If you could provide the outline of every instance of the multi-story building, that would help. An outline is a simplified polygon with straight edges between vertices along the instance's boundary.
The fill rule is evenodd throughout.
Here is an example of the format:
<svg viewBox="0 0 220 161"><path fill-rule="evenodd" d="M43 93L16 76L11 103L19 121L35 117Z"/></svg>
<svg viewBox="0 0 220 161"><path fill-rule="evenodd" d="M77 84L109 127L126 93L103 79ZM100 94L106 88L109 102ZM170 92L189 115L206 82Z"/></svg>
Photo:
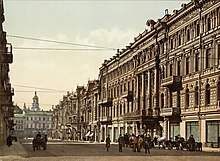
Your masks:
<svg viewBox="0 0 220 161"><path fill-rule="evenodd" d="M98 117L97 113L98 109L97 107L98 93L98 83L97 79L92 81L88 81L87 87L81 86L77 86L76 91L71 93L67 91L67 95L64 95L63 98L58 105L54 108L53 125L53 138L60 139L83 140L97 141L98 139L99 130L98 125Z"/></svg>
<svg viewBox="0 0 220 161"><path fill-rule="evenodd" d="M14 114L13 122L15 123L14 130L14 134L12 135L14 135L18 138L23 138L27 137L25 136L26 120L25 114L21 113L22 114Z"/></svg>
<svg viewBox="0 0 220 161"><path fill-rule="evenodd" d="M108 134L114 142L120 134L140 134L147 133L152 136L164 136L168 139L172 139L179 134L187 139L193 134L196 141L201 141L204 145L211 146L220 145L220 49L220 2L217 0L192 0L187 4L182 4L180 10L175 10L170 15L167 10L162 18L157 21L151 20L147 20L147 29L134 38L134 42L130 43L125 49L118 50L115 56L105 61L99 69L99 79L95 88L89 89L90 85L88 84L87 89L77 87L76 97L77 95L78 123L77 131L80 133L81 138L89 136L96 131L97 135L96 139L103 142Z"/></svg>
<svg viewBox="0 0 220 161"><path fill-rule="evenodd" d="M137 36L131 44L117 53L114 57L109 60L104 61L100 70L100 93L99 106L100 110L101 136L102 141L108 133L114 141L119 134L130 133L139 134L146 132L152 135L156 135L165 136L169 139L173 139L175 135L180 134L186 139L193 134L196 140L208 144L218 144L220 139L219 106L220 90L219 75L220 70L219 66L220 62L220 2L217 0L192 0L187 4L182 4L181 9L173 11L173 14L169 14L167 10L164 16L156 22L148 19L147 24L148 29Z"/></svg>
<svg viewBox="0 0 220 161"><path fill-rule="evenodd" d="M39 104L39 99L36 92L33 98L32 108L27 108L25 104L24 103L23 113L14 114L14 118L13 118L15 125L14 133L18 138L22 138L35 137L38 132L42 132L40 133L45 134L49 137L51 137L52 129L52 123L53 111L49 110L50 111L44 111L40 109Z"/></svg>
<svg viewBox="0 0 220 161"><path fill-rule="evenodd" d="M0 0L0 49L0 146L6 142L6 138L13 130L13 122L11 119L13 116L13 109L12 96L14 95L14 91L11 87L9 76L9 64L13 62L12 48L11 44L7 43L6 36L6 32L3 31L3 22L5 21L4 16L4 11L3 0Z"/></svg>

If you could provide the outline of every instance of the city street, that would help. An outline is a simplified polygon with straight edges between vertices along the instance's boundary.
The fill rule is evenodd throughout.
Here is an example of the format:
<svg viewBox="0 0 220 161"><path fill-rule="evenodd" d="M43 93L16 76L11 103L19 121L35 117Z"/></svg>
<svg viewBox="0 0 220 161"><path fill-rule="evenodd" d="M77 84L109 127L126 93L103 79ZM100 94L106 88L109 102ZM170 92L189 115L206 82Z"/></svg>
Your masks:
<svg viewBox="0 0 220 161"><path fill-rule="evenodd" d="M219 160L220 154L219 152L194 152L175 150L176 149L170 150L165 150L156 148L151 150L151 154L146 154L142 148L141 153L133 152L131 148L123 148L123 152L119 153L117 144L112 144L109 152L106 151L104 144L100 143L92 143L78 142L80 143L65 141L67 142L55 141L48 141L48 150L42 150L44 149L33 151L32 147L31 140L22 140L21 142L24 148L23 148L27 153L26 157L21 157L13 155L8 155L1 158L0 156L0 161L13 160L29 160L34 161L41 160L39 161L46 160L46 161L53 160L53 161L60 160L89 160L96 160L94 161L103 160L131 160L136 161L136 160L140 161L145 160L158 160L162 161L171 160L186 161L190 160L194 161L209 160L213 161L214 160Z"/></svg>

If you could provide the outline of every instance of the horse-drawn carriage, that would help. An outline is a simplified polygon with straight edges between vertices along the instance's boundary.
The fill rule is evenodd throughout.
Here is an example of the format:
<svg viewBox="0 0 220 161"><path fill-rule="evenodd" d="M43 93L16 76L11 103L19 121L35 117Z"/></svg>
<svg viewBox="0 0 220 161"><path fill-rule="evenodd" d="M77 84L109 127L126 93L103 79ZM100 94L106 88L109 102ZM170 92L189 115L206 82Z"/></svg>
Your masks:
<svg viewBox="0 0 220 161"><path fill-rule="evenodd" d="M42 147L45 151L47 148L47 142L45 138L43 138L39 137L41 138L37 137L33 139L32 143L33 147L33 151L35 151L36 148L38 150Z"/></svg>
<svg viewBox="0 0 220 161"><path fill-rule="evenodd" d="M159 149L161 144L163 149L164 149L168 148L169 150L174 148L178 150L184 150L184 149L188 151L188 150L191 151L202 151L202 143L200 142L195 142L195 144L191 145L193 144L191 144L182 137L179 138L174 141L168 140L164 137L162 137L158 139L159 145Z"/></svg>

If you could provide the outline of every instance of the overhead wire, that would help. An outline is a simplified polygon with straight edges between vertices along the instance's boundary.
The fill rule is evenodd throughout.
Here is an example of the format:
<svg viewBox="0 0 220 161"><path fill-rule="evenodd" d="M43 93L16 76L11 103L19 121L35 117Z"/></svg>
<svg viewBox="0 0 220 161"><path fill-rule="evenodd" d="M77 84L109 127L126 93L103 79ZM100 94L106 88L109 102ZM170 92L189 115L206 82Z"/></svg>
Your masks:
<svg viewBox="0 0 220 161"><path fill-rule="evenodd" d="M68 92L64 90L53 89L47 88L37 87L24 85L20 85L14 84L16 85L12 85L14 86L27 88L36 89L46 90L50 91L63 92Z"/></svg>
<svg viewBox="0 0 220 161"><path fill-rule="evenodd" d="M58 41L53 40L45 39L36 38L28 37L13 35L7 35L7 37L22 39L25 39L34 41L38 41L50 43L62 44L67 45L79 46L84 47L88 47L101 49L110 50L116 50L118 49L112 48L107 47L99 46L84 44L74 43L70 42Z"/></svg>
<svg viewBox="0 0 220 161"><path fill-rule="evenodd" d="M111 51L113 50L105 49L86 49L72 48L73 49L69 48L43 48L29 47L13 47L14 50L47 50L51 51L49 50L54 51Z"/></svg>

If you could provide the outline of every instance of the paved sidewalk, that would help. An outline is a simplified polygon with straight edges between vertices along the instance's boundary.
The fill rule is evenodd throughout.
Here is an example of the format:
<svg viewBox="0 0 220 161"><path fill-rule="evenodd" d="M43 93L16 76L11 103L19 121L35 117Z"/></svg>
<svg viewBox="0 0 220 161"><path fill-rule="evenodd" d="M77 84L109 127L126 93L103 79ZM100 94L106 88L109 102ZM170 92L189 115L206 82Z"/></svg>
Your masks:
<svg viewBox="0 0 220 161"><path fill-rule="evenodd" d="M26 157L24 158L28 157L28 154L24 148L18 140L17 142L13 142L13 145L9 147L5 145L2 147L0 147L0 157L5 156L15 156Z"/></svg>

